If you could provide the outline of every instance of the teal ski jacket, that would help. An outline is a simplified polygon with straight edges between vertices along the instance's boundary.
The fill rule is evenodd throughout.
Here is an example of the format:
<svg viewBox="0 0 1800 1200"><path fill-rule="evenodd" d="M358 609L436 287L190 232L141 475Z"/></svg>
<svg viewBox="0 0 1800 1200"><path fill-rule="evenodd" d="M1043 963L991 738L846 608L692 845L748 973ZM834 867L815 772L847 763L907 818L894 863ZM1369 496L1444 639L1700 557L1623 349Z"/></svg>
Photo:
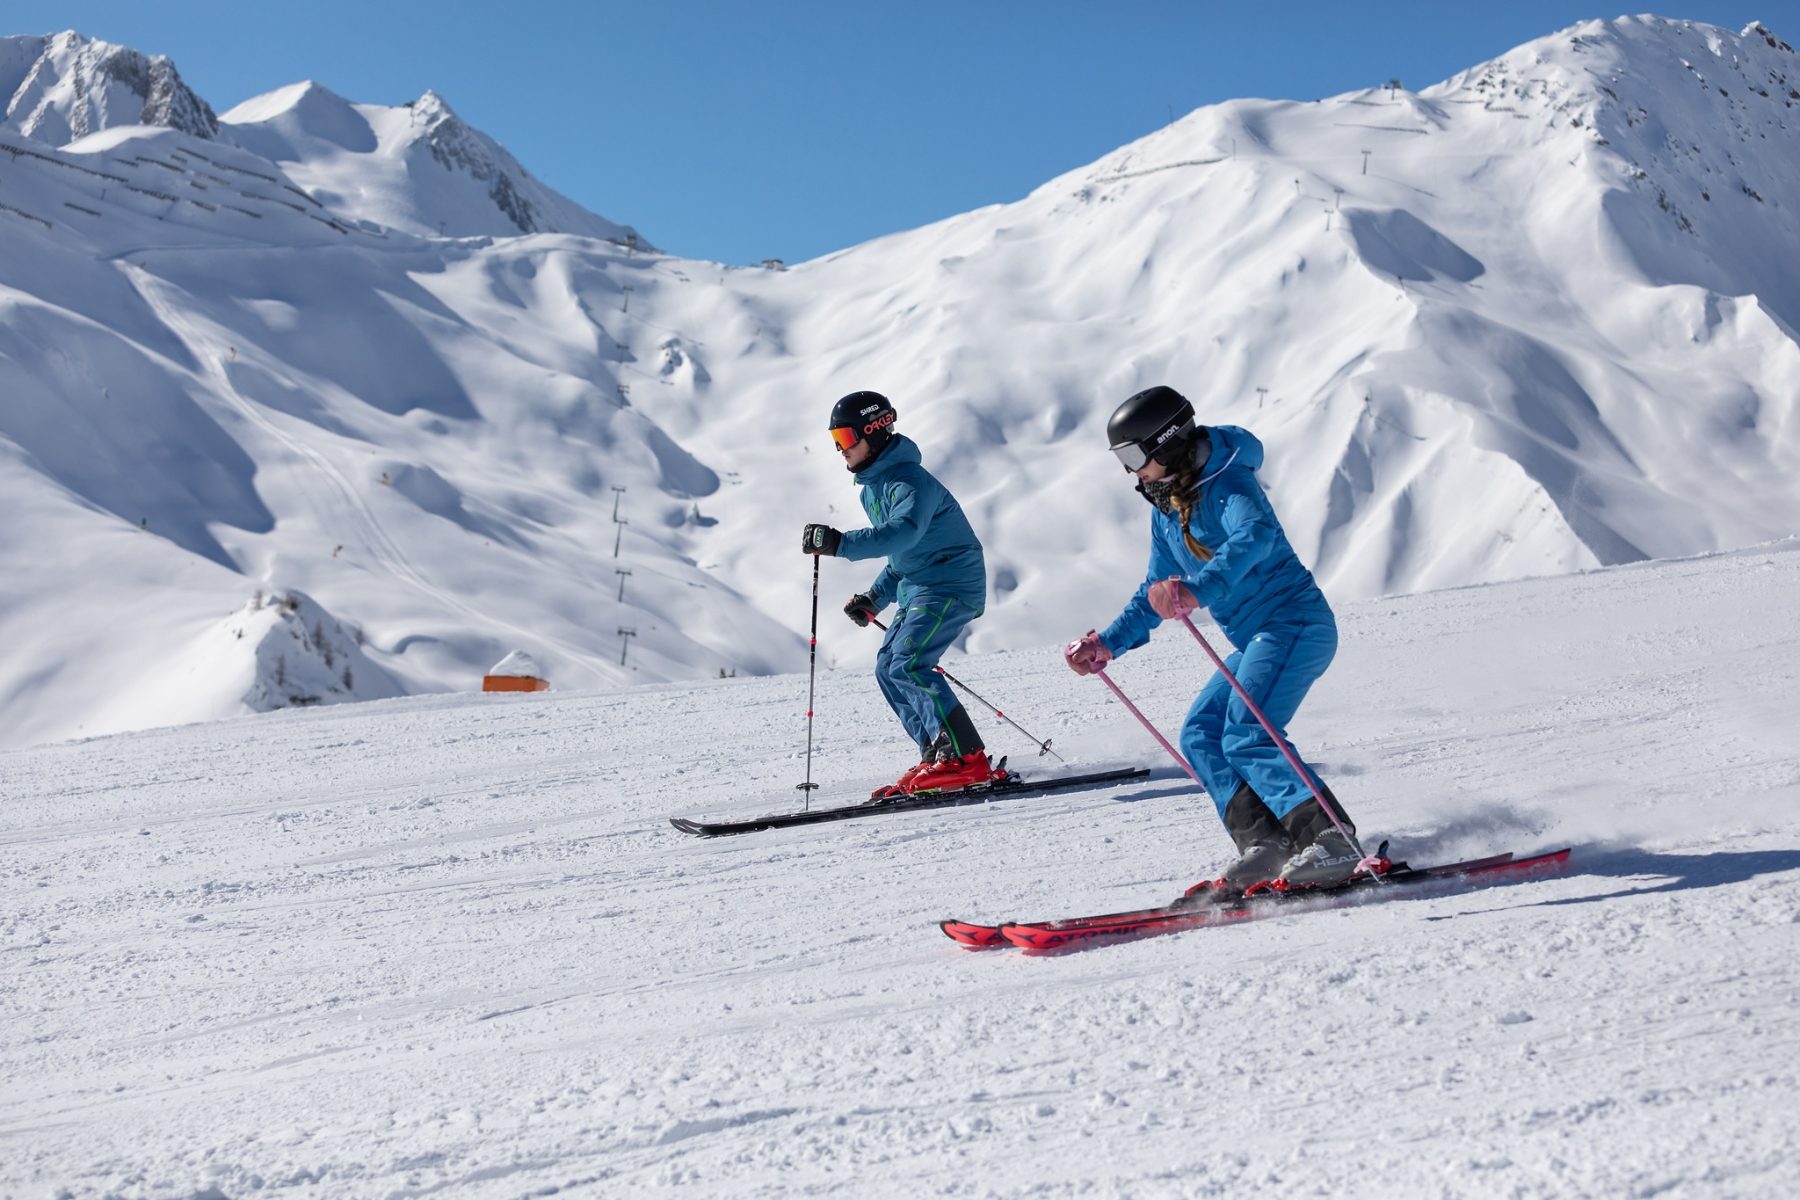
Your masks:
<svg viewBox="0 0 1800 1200"><path fill-rule="evenodd" d="M896 435L881 454L853 477L861 489L861 501L872 528L844 532L837 555L853 561L886 557L888 561L867 591L878 610L897 600L904 608L914 591L959 599L979 613L985 609L986 575L983 549L964 513L951 493L923 465L918 445L903 435Z"/></svg>

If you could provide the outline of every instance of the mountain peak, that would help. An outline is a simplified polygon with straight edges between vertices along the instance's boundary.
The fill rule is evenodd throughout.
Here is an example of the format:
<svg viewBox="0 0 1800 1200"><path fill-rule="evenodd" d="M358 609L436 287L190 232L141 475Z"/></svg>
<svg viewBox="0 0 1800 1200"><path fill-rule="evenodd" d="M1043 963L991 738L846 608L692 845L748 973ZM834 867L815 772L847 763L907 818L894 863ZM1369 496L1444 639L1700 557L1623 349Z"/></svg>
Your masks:
<svg viewBox="0 0 1800 1200"><path fill-rule="evenodd" d="M1741 36L1747 37L1759 37L1771 48L1791 54L1795 53L1793 47L1775 35L1758 21L1754 21L1741 32Z"/></svg>
<svg viewBox="0 0 1800 1200"><path fill-rule="evenodd" d="M621 239L632 231L592 214L538 182L497 142L464 122L436 90L427 90L416 100L397 106L354 103L311 80L285 86L237 105L221 118L225 138L283 167L298 186L345 220L364 220L422 236L512 235L552 231Z"/></svg>
<svg viewBox="0 0 1800 1200"><path fill-rule="evenodd" d="M428 89L410 106L421 117L443 116L452 119L459 119L447 101L433 89Z"/></svg>
<svg viewBox="0 0 1800 1200"><path fill-rule="evenodd" d="M275 162L301 161L325 153L370 153L378 147L378 139L368 120L351 103L323 85L307 79L252 98L229 110L221 120L237 144Z"/></svg>
<svg viewBox="0 0 1800 1200"><path fill-rule="evenodd" d="M47 37L0 37L0 93L7 97L0 123L38 141L59 147L108 128L135 124L169 127L208 141L217 138L219 123L212 109L185 85L172 61L164 55L150 56L68 30Z"/></svg>
<svg viewBox="0 0 1800 1200"><path fill-rule="evenodd" d="M220 119L225 124L247 124L270 120L302 106L325 104L343 105L349 103L323 84L307 79L278 88L246 100L229 110Z"/></svg>
<svg viewBox="0 0 1800 1200"><path fill-rule="evenodd" d="M1619 102L1627 97L1645 105L1675 99L1680 91L1711 76L1715 93L1729 98L1731 77L1736 77L1742 90L1758 94L1796 72L1793 47L1757 21L1737 33L1707 23L1645 14L1585 21L1522 45L1490 61L1465 70L1428 91L1442 96L1464 88L1492 91L1536 77L1542 85L1535 95L1526 86L1515 86L1514 94L1519 100L1557 101L1569 92ZM1676 94L1662 90L1672 73L1681 73Z"/></svg>

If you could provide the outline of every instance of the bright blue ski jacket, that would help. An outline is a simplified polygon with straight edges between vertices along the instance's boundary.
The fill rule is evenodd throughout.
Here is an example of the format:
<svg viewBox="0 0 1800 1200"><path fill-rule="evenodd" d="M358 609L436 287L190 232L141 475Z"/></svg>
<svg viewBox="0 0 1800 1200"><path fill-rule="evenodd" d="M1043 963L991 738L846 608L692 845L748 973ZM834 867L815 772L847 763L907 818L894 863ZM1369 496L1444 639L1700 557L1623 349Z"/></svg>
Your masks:
<svg viewBox="0 0 1800 1200"><path fill-rule="evenodd" d="M1179 577L1212 616L1231 643L1241 649L1260 631L1272 625L1328 624L1335 628L1334 615L1309 570L1299 561L1254 473L1265 459L1261 442L1239 426L1208 427L1211 450L1201 475L1200 499L1193 511L1191 531L1197 541L1213 552L1205 562L1189 551L1182 534L1179 515L1152 510L1150 563L1144 581L1116 620L1103 631L1100 638L1114 655L1144 645L1161 620L1147 601L1149 586L1162 578Z"/></svg>
<svg viewBox="0 0 1800 1200"><path fill-rule="evenodd" d="M867 593L879 610L897 600L903 607L914 591L961 600L979 613L985 609L986 575L983 549L957 501L943 485L923 467L920 449L911 439L897 434L884 451L853 478L862 487L861 500L873 528L844 532L837 555L850 560L889 558Z"/></svg>

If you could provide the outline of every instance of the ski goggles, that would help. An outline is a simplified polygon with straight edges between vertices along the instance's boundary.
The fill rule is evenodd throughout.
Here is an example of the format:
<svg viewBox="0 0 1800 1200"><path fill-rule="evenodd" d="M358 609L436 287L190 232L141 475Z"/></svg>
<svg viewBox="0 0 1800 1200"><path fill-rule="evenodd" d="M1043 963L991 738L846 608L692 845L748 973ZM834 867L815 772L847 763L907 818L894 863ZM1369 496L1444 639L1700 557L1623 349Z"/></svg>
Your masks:
<svg viewBox="0 0 1800 1200"><path fill-rule="evenodd" d="M835 427L830 430L831 436L838 450L843 451L849 449L862 440L862 435L859 430L853 427Z"/></svg>
<svg viewBox="0 0 1800 1200"><path fill-rule="evenodd" d="M1137 443L1126 443L1111 447L1112 452L1118 457L1127 472L1135 473L1143 468L1152 457Z"/></svg>
<svg viewBox="0 0 1800 1200"><path fill-rule="evenodd" d="M1190 417L1180 423L1167 426L1145 442L1125 442L1109 447L1122 463L1126 471L1134 473L1142 469L1166 445L1174 440L1192 433L1195 428L1195 421Z"/></svg>

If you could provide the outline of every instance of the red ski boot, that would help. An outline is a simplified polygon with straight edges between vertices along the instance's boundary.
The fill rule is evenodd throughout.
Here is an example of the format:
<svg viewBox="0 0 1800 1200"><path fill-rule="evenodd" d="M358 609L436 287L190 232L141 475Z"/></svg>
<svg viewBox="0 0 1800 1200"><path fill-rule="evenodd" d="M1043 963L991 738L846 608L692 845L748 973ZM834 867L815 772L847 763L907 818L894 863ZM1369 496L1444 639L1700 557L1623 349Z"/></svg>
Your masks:
<svg viewBox="0 0 1800 1200"><path fill-rule="evenodd" d="M906 791L910 793L956 790L976 784L984 783L1004 777L1004 772L995 770L984 750L977 750L959 757L948 757L939 760L912 777Z"/></svg>
<svg viewBox="0 0 1800 1200"><path fill-rule="evenodd" d="M876 788L871 794L871 800L876 801L895 798L909 794L913 790L912 785L917 778L938 764L936 758L926 758L904 772L895 783Z"/></svg>

